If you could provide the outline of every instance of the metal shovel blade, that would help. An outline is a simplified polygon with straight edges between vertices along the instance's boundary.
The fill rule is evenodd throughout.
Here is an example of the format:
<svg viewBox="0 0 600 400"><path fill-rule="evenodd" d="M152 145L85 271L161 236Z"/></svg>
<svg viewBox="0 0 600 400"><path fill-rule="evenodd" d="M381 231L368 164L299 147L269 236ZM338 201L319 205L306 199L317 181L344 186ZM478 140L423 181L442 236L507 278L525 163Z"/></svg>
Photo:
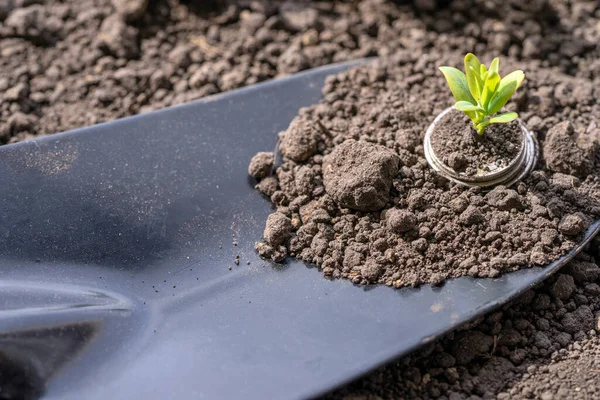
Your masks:
<svg viewBox="0 0 600 400"><path fill-rule="evenodd" d="M320 68L180 106L0 148L0 360L10 360L10 367L27 378L22 390L51 399L136 399L197 398L298 399L319 395L397 357L516 296L561 267L580 247L546 268L527 269L492 279L455 279L438 288L402 289L356 286L345 280L326 280L318 270L293 259L277 266L258 258L253 243L259 240L272 205L254 189L246 165L255 152L274 148L277 133L286 128L299 109L319 101L324 78L358 63L354 62ZM593 224L581 245L597 233L600 223Z"/></svg>

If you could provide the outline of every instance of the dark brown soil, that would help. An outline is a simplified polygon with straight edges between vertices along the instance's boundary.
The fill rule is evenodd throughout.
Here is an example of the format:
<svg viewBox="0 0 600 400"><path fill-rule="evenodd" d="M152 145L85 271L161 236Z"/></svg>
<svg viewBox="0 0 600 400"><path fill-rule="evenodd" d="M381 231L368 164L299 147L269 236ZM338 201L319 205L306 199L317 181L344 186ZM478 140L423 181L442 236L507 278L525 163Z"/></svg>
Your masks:
<svg viewBox="0 0 600 400"><path fill-rule="evenodd" d="M453 169L468 176L496 171L509 165L519 153L523 146L523 134L517 120L507 124L491 124L486 129L482 137L473 129L471 120L463 113L457 110L452 110L438 121L431 135L431 145L436 155L444 164Z"/></svg>
<svg viewBox="0 0 600 400"><path fill-rule="evenodd" d="M563 273L551 278L538 288L527 292L511 304L473 322L416 352L371 374L365 378L326 397L330 399L438 399L492 399L588 399L597 398L600 393L598 350L600 346L597 335L600 306L600 286L596 283L600 275L600 270L589 254L584 253L566 268Z"/></svg>
<svg viewBox="0 0 600 400"><path fill-rule="evenodd" d="M485 50L524 59L539 59L542 67L554 66L572 75L581 64L587 72L600 69L597 53L596 6L593 1L566 2L558 0L511 1L485 0L373 0L353 1L214 0L210 1L169 0L129 1L126 8L120 0L5 0L0 3L0 121L0 143L14 142L36 135L45 135L176 104L320 65L356 58L391 54L399 49L408 49L418 54L431 47L453 48L482 54Z"/></svg>
<svg viewBox="0 0 600 400"><path fill-rule="evenodd" d="M487 193L452 184L434 173L424 158L422 139L429 124L445 105L437 100L445 85L441 76L433 75L422 81L410 82L410 76L436 71L439 64L460 59L460 55L431 57L422 62L408 52L400 52L393 57L328 78L321 103L304 109L281 136L282 165L274 171L280 188L269 196L278 209L267 221L263 242L256 245L260 254L279 262L289 255L314 263L328 276L348 278L357 283L381 283L395 287L416 286L425 283L439 284L448 278L463 276L494 277L503 272L550 263L572 248L591 222L600 215L600 174L598 170L597 143L584 149L577 146L571 120L586 126L593 116L564 109L560 123L551 128L541 142L544 149L542 160L530 177L512 188L498 187ZM487 133L498 156L519 150L507 144L515 126L508 125ZM528 75L528 90L554 84L532 64L521 64ZM455 110L441 128L467 124L467 134L471 135L468 119ZM534 105L525 98L516 108L528 118L527 110ZM553 77L557 83L568 77L555 73ZM588 169L579 165L584 158L589 164ZM453 129L439 129L451 133Z"/></svg>
<svg viewBox="0 0 600 400"><path fill-rule="evenodd" d="M100 0L0 0L0 143L13 142L156 109L328 63L366 56L387 56L401 49L413 53L417 63L430 63L430 50L451 49L459 53L474 52L487 62L499 54L524 61L543 75L540 85L519 88L514 103L527 126L543 137L556 125L556 140L545 140L546 146L556 157L544 156L549 166L568 175L583 176L591 165L578 149L591 145L600 134L598 91L600 87L600 5L594 0L387 0L293 1L243 0L213 1L163 0L136 1ZM557 291L553 278L512 305L490 315L332 394L330 398L363 399L437 398L441 399L520 398L572 398L589 399L598 397L596 324L600 297L597 241L581 259L563 272L575 279L572 287L565 278ZM278 190L278 181L274 176L260 180L260 190L271 195ZM438 92L435 113L452 103L446 88ZM427 83L438 72L433 69L411 75L408 80ZM411 224L412 218L399 214L393 226L400 231ZM459 349L472 346L481 351L469 356ZM302 172L305 182L313 171L305 168ZM573 130L560 124L568 119Z"/></svg>

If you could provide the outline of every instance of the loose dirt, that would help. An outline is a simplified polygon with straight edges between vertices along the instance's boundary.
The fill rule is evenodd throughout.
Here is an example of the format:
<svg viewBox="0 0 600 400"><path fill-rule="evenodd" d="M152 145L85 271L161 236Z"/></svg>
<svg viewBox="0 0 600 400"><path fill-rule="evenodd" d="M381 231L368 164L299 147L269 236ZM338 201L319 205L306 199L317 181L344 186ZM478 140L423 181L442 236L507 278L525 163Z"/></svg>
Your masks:
<svg viewBox="0 0 600 400"><path fill-rule="evenodd" d="M555 260L573 247L592 221L600 215L600 178L597 142L582 148L576 144L575 130L585 132L593 118L589 113L558 106L548 115L533 110L537 103L527 96L508 106L530 120L535 112L542 121L561 116L547 132L540 130L540 145L544 150L539 164L530 177L510 188L499 186L486 193L477 188L468 189L438 177L425 161L422 142L427 127L448 101L441 102L439 94L449 90L436 68L445 62L456 65L461 56L432 52L418 56L403 51L369 65L328 77L320 103L303 109L287 130L281 133L280 148L284 161L275 171L279 189L269 196L278 209L267 221L263 242L256 245L260 255L279 261L289 255L314 263L328 276L348 278L357 283L381 283L395 287L416 286L424 283L439 284L448 278L461 276L494 277L503 272L545 264ZM486 142L464 152L467 160L482 162L508 159L521 149L517 122L489 130ZM466 129L466 136L450 142L443 154L456 155L474 135L467 118L460 111L454 111L441 121L436 144L442 150L442 139L462 135L452 128ZM533 92L543 86L555 91L562 80L571 78L557 72L551 74L534 63L520 63L506 57L505 63L519 65L527 74L526 90ZM410 80L416 75L424 76L422 80Z"/></svg>
<svg viewBox="0 0 600 400"><path fill-rule="evenodd" d="M327 399L396 399L401 398L444 399L548 399L596 399L600 393L598 352L600 348L598 336L598 318L600 314L600 286L596 283L600 275L600 270L589 253L583 253L557 276L551 278L538 288L527 292L500 310L478 319L456 331L412 354L371 374L367 377L329 395ZM593 255L598 256L595 245Z"/></svg>

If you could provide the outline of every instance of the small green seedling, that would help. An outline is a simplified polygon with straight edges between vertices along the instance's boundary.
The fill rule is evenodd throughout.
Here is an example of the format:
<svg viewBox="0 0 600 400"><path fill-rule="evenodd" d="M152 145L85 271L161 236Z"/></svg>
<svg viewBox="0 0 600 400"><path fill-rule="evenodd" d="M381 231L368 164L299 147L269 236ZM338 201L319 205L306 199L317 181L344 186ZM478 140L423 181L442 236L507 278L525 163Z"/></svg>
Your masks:
<svg viewBox="0 0 600 400"><path fill-rule="evenodd" d="M488 68L478 60L474 54L468 53L464 59L465 73L455 68L447 66L439 67L444 76L456 101L455 108L463 112L472 120L474 128L479 135L483 135L485 129L488 125L496 123L507 123L516 119L519 115L514 112L505 113L494 116L508 101L522 82L525 74L520 70L514 71L501 79L499 73L499 58L495 58Z"/></svg>

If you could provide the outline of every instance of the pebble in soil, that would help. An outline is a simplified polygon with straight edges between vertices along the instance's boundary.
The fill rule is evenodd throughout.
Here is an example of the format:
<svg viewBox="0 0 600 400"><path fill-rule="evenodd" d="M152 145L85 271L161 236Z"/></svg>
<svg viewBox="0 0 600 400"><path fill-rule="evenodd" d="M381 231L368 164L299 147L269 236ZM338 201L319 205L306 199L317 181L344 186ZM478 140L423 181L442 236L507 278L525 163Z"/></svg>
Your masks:
<svg viewBox="0 0 600 400"><path fill-rule="evenodd" d="M289 255L314 263L328 276L348 278L357 283L381 283L395 287L416 286L425 283L439 284L448 278L461 276L494 277L503 272L550 263L573 248L591 222L600 215L600 181L597 134L592 132L599 106L585 107L592 99L580 98L581 107L566 106L564 96L556 89L563 85L591 85L591 81L572 77L542 68L535 62L517 62L509 58L504 59L504 69L524 69L527 78L517 97L507 107L521 113L521 117L538 133L542 150L541 160L529 177L510 188L499 186L488 192L456 185L436 175L424 159L422 140L428 125L452 100L437 67L445 62L455 66L461 62L458 54L432 53L418 56L402 50L392 57L327 78L321 102L300 111L287 130L280 134L280 149L283 159L266 186L258 182L257 188L270 198L278 210L267 219L264 240L255 246L262 256L278 261ZM271 168L273 156L260 153L251 162L251 174L259 179ZM542 89L554 93L552 109L539 108L543 103L538 94ZM585 147L576 142L583 137L587 140ZM424 80L413 80L414 76L426 76ZM256 164L259 158L264 160L263 167Z"/></svg>

